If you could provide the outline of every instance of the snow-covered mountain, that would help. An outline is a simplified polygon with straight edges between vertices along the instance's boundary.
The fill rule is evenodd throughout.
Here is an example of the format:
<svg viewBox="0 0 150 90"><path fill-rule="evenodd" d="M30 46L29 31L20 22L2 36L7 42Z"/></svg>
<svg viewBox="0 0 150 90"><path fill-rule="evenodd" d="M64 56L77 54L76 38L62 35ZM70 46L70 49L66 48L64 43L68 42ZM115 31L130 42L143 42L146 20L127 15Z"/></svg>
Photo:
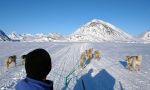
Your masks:
<svg viewBox="0 0 150 90"><path fill-rule="evenodd" d="M45 37L47 36L42 33L39 33L34 35L30 34L22 34L23 40L21 41L32 42L48 42L49 41L47 37Z"/></svg>
<svg viewBox="0 0 150 90"><path fill-rule="evenodd" d="M89 42L87 41L94 42L102 42L106 41L111 42L142 42L144 41L149 42L150 40L150 31L147 32L141 35L140 36L140 37L133 38L133 37L120 29L109 23L101 20L95 19L94 19L89 22L83 25L79 28L73 33L67 37L64 37L58 33L53 33L45 34L41 33L35 34L18 34L14 32L7 36L1 29L0 32L0 41L4 41L8 40L17 41L34 42L47 42L51 41L62 42Z"/></svg>
<svg viewBox="0 0 150 90"><path fill-rule="evenodd" d="M15 33L17 32L13 32L7 36L13 40L20 40L18 41L22 40L23 40L23 39L22 35Z"/></svg>
<svg viewBox="0 0 150 90"><path fill-rule="evenodd" d="M0 32L0 41L11 41L11 40L1 29Z"/></svg>
<svg viewBox="0 0 150 90"><path fill-rule="evenodd" d="M69 36L68 40L71 41L90 41L94 42L105 41L132 41L133 39L133 37L126 33L121 30L113 25L107 22L102 21L102 20L95 19L91 21L82 26L78 29L72 34Z"/></svg>
<svg viewBox="0 0 150 90"><path fill-rule="evenodd" d="M49 33L47 37L49 40L64 40L65 39L61 34L57 33Z"/></svg>
<svg viewBox="0 0 150 90"><path fill-rule="evenodd" d="M54 41L58 40L63 39L63 36L59 35L61 34L55 33L50 33L47 35L46 35L42 33L38 33L33 35L31 34L18 34L14 32L12 32L9 36L10 38L14 40L18 40L28 42L45 42Z"/></svg>
<svg viewBox="0 0 150 90"><path fill-rule="evenodd" d="M150 30L140 35L140 39L144 40L145 41L150 41Z"/></svg>

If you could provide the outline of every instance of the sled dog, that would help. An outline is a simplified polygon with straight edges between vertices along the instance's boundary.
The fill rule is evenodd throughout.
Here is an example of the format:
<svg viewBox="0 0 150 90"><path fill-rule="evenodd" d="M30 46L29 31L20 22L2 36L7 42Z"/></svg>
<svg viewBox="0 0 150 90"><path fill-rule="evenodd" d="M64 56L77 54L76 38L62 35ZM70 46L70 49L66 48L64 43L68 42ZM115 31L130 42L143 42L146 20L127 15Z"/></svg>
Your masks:
<svg viewBox="0 0 150 90"><path fill-rule="evenodd" d="M89 61L90 60L93 58L93 48L89 48L87 51L87 55Z"/></svg>
<svg viewBox="0 0 150 90"><path fill-rule="evenodd" d="M101 55L100 52L101 51L95 50L94 55L95 55L95 59L99 60L101 56L99 55Z"/></svg>
<svg viewBox="0 0 150 90"><path fill-rule="evenodd" d="M16 55L11 55L13 56L9 56L5 61L7 68L9 68L9 65L12 63L14 63L16 67Z"/></svg>
<svg viewBox="0 0 150 90"><path fill-rule="evenodd" d="M86 55L84 51L82 54L81 52L80 61L80 66L83 68L86 58Z"/></svg>
<svg viewBox="0 0 150 90"><path fill-rule="evenodd" d="M128 65L128 69L131 70L140 70L141 63L142 59L142 56L140 55L136 56L126 56L126 60Z"/></svg>
<svg viewBox="0 0 150 90"><path fill-rule="evenodd" d="M21 65L25 65L25 63L26 55L22 55L21 58L22 58Z"/></svg>

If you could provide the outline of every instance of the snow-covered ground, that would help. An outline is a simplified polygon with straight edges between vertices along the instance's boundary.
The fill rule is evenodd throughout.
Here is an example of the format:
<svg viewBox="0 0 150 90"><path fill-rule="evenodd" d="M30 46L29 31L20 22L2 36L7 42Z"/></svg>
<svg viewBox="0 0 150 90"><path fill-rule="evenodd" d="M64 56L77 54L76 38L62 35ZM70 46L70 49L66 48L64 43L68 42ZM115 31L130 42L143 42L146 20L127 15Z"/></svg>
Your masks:
<svg viewBox="0 0 150 90"><path fill-rule="evenodd" d="M52 59L52 70L48 76L48 80L49 79L54 81L54 90L66 90L64 89L70 90L74 89L75 90L125 90L149 90L150 86L150 59L149 61L150 55L150 44L134 43L57 43L52 43L23 42L1 42L0 45L0 90L14 90L14 87L19 80L25 77L25 73L24 66L21 65L21 55L25 54L32 50L36 48L43 48L47 50L50 54ZM101 59L99 61L92 59L90 63L87 63L87 66L83 69L82 70L79 66L79 62L80 54L85 50L89 48L92 48L97 49L101 51L102 55ZM140 55L140 53L143 57L143 59L140 71L129 71L126 67L126 63L124 59L126 55ZM17 55L17 66L15 67L12 65L8 70L4 64L4 62L5 58L10 55Z"/></svg>

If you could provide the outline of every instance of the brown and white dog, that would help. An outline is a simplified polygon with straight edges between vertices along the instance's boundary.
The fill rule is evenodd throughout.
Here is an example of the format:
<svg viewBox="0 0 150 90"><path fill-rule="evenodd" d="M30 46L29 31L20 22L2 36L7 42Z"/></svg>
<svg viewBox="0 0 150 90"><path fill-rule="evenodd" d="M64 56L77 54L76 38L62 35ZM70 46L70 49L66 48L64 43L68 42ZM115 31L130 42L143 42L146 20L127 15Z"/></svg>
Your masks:
<svg viewBox="0 0 150 90"><path fill-rule="evenodd" d="M128 65L128 69L131 70L138 70L139 72L140 68L142 59L142 56L140 55L136 56L126 56L126 60Z"/></svg>
<svg viewBox="0 0 150 90"><path fill-rule="evenodd" d="M95 50L94 55L95 55L95 59L99 60L101 56L100 51L99 50Z"/></svg>
<svg viewBox="0 0 150 90"><path fill-rule="evenodd" d="M86 53L87 55L88 60L91 60L93 57L93 48L89 48Z"/></svg>
<svg viewBox="0 0 150 90"><path fill-rule="evenodd" d="M81 52L80 61L80 65L82 69L86 60L86 53L84 51L82 54Z"/></svg>
<svg viewBox="0 0 150 90"><path fill-rule="evenodd" d="M26 55L22 55L21 58L24 60L21 61L21 65L25 65L25 63Z"/></svg>
<svg viewBox="0 0 150 90"><path fill-rule="evenodd" d="M9 68L9 65L13 63L14 63L16 67L16 57L17 59L16 55L11 55L13 56L9 56L5 61L7 68Z"/></svg>

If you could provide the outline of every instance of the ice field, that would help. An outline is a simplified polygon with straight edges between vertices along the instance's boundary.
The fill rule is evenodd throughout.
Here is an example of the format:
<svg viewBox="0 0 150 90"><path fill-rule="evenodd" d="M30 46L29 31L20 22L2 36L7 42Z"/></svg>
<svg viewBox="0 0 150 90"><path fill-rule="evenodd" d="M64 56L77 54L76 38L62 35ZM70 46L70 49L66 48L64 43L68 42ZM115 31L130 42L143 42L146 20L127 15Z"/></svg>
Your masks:
<svg viewBox="0 0 150 90"><path fill-rule="evenodd" d="M25 54L37 48L43 48L47 50L51 56L52 60L52 69L47 78L53 81L54 83L54 90L149 90L150 88L150 44L138 43L111 43L107 42L99 43L64 43L66 42L59 43L57 42L53 43L28 42L0 42L0 90L15 90L15 86L17 82L21 79L25 78L26 74L23 65L21 65L21 55ZM79 63L80 56L82 52L89 48L93 48L101 51L102 55L101 59L99 60L92 59L91 62L86 63L86 67L83 69L80 68ZM124 60L126 55L142 55L143 58L140 71L130 71L128 70L126 65L127 65L126 61ZM7 69L5 64L5 59L11 55L17 55L17 66L11 65L10 69Z"/></svg>

